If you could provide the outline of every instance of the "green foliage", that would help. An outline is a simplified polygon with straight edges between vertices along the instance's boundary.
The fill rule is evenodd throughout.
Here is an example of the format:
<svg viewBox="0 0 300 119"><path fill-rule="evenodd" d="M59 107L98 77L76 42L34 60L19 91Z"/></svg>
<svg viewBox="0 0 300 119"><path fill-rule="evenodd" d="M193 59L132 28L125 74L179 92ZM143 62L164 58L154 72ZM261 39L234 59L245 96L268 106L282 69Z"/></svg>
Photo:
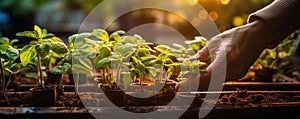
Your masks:
<svg viewBox="0 0 300 119"><path fill-rule="evenodd" d="M21 68L19 63L15 63L15 61L19 56L19 50L14 47L13 44L19 40L11 40L11 41L7 38L5 37L1 37L0 40L0 61L1 75L0 80L1 84L0 86L2 95L4 93L7 87L10 83L11 81L11 76L18 73L19 73L23 71L27 69ZM9 78L8 80L4 78L6 77L4 76L8 76Z"/></svg>
<svg viewBox="0 0 300 119"><path fill-rule="evenodd" d="M179 62L179 65L178 63L172 64L170 65L171 69L167 71L168 73L168 77L172 77L171 76L176 70L177 68L177 71L179 66L181 70L180 73L180 74L177 79L179 81L188 79L192 78L196 75L201 74L206 72L206 70L203 70L206 68L207 64L203 62L198 61L190 61L190 57L194 54L194 50L199 50L205 46L208 42L204 37L195 37L195 40L189 41L184 42L190 46L187 48L179 44L173 44L172 54L176 54L176 57Z"/></svg>
<svg viewBox="0 0 300 119"><path fill-rule="evenodd" d="M260 65L266 68L271 68L280 70L283 66L288 64L289 62L289 61L288 57L291 55L295 45L295 41L296 41L294 34L296 33L293 33L280 43L276 48L272 49L265 49L261 54L254 64L255 65Z"/></svg>
<svg viewBox="0 0 300 119"><path fill-rule="evenodd" d="M68 52L67 48L66 50L66 45L63 43L61 39L50 33L49 32L48 34L46 29L41 29L39 26L35 25L34 27L34 31L29 31L19 32L15 35L19 36L33 38L36 40L31 43L33 44L29 44L23 47L20 54L20 58L23 65L26 66L34 57L39 56L43 58L49 55L50 52L52 51L57 54L61 54L62 55Z"/></svg>
<svg viewBox="0 0 300 119"><path fill-rule="evenodd" d="M45 63L46 60L42 60L42 58L50 57L49 56L50 52L54 52L56 54L61 57L63 57L63 55L69 52L67 48L65 47L67 47L60 38L56 37L54 34L48 33L46 29L41 29L39 26L35 25L34 27L34 31L30 31L18 32L16 35L18 36L32 38L35 40L31 42L31 43L25 46L21 49L20 55L20 59L23 66L27 66L33 59L37 57L37 62L39 81L39 87L44 87L42 73L42 65L43 61ZM48 59L48 63L50 62Z"/></svg>
<svg viewBox="0 0 300 119"><path fill-rule="evenodd" d="M190 46L193 50L197 51L201 49L206 45L207 45L208 41L206 38L199 36L194 38L196 39L194 40L184 42L189 45L190 45Z"/></svg>

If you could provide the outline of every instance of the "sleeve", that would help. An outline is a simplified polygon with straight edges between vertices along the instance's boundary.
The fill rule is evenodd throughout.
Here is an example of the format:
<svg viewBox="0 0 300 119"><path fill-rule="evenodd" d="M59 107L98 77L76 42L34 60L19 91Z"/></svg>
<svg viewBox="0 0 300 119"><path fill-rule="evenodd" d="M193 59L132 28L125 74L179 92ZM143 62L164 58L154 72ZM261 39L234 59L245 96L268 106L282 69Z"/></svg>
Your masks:
<svg viewBox="0 0 300 119"><path fill-rule="evenodd" d="M274 0L273 3L262 9L257 11L258 12L253 13L249 16L248 21L249 23L254 21L257 20L262 20L267 26L270 31L274 37L273 38L273 43L267 48L273 48L279 44L283 39L296 30L300 28L300 0Z"/></svg>

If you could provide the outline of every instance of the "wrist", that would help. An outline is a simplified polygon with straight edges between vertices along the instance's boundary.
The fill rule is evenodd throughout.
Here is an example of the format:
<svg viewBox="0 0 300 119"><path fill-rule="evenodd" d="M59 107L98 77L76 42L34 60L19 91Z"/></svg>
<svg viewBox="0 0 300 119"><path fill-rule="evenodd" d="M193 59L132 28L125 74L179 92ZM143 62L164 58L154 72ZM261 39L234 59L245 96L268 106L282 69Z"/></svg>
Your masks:
<svg viewBox="0 0 300 119"><path fill-rule="evenodd" d="M257 43L261 43L260 44L265 46L265 48L274 48L277 44L275 38L273 34L274 34L266 22L262 20L258 19L250 23L251 24L253 25L254 34L252 35L255 35L259 38L255 39L260 41L257 41Z"/></svg>

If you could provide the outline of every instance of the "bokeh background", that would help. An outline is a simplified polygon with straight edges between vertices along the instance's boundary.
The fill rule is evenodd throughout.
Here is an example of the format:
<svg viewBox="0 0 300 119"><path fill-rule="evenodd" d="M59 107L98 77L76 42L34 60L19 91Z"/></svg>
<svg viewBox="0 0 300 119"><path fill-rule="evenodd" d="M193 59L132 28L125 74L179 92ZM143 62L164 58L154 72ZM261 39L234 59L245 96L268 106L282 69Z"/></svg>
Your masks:
<svg viewBox="0 0 300 119"><path fill-rule="evenodd" d="M14 33L26 30L31 30L35 24L48 29L48 31L55 34L59 37L66 40L67 37L78 32L79 27L84 19L92 9L104 0L0 0L0 35L13 39L17 38ZM193 14L194 17L190 23L196 26L201 24L201 19L212 19L216 23L218 28L221 32L227 30L236 26L240 26L246 24L249 14L271 3L274 0L173 0L173 2L165 3L157 1L155 4L167 5L191 7L197 4L201 4L205 8L207 12L200 10L191 10L189 14ZM118 5L108 5L102 8L104 12L102 13L103 17L109 17L118 8L112 8ZM130 21L125 19L116 26L119 26L110 30L124 29L131 24ZM151 13L147 14L134 14L137 15L141 15L147 19L156 18L160 16L160 13ZM110 3L113 4L119 4L128 7L136 6L137 4L126 4L126 0L119 0L119 3ZM20 41L18 45L21 46L28 41L25 39ZM169 24L175 23L176 19L172 17ZM179 10L174 12L179 14L183 11Z"/></svg>

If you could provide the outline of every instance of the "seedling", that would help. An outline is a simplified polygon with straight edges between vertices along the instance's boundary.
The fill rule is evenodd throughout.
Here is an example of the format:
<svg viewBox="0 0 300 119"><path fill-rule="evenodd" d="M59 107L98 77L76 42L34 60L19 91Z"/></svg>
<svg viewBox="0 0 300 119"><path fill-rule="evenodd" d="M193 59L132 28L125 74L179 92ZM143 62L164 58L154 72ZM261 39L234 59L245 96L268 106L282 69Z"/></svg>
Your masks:
<svg viewBox="0 0 300 119"><path fill-rule="evenodd" d="M41 88L45 88L43 81L42 70L42 58L44 58L49 55L49 54L51 51L59 55L65 54L69 51L68 50L66 46L61 39L55 36L54 34L48 33L46 29L41 29L39 26L35 25L34 27L34 31L27 31L16 33L18 34L15 35L30 38L35 40L32 41L27 45L22 48L20 54L20 59L23 66L25 66L29 64L29 62L35 58L37 58L37 66L38 82L39 80L38 87Z"/></svg>
<svg viewBox="0 0 300 119"><path fill-rule="evenodd" d="M15 60L19 57L19 50L11 45L14 45L12 44L19 41L17 40L11 40L11 42L8 38L2 37L0 39L0 58L1 76L1 94L5 94L4 93L6 90L8 85L10 84L11 80L11 76L14 74L16 74L24 70L23 68L20 68L20 64L16 63L15 64ZM9 76L9 78L7 82L6 81L5 76Z"/></svg>

